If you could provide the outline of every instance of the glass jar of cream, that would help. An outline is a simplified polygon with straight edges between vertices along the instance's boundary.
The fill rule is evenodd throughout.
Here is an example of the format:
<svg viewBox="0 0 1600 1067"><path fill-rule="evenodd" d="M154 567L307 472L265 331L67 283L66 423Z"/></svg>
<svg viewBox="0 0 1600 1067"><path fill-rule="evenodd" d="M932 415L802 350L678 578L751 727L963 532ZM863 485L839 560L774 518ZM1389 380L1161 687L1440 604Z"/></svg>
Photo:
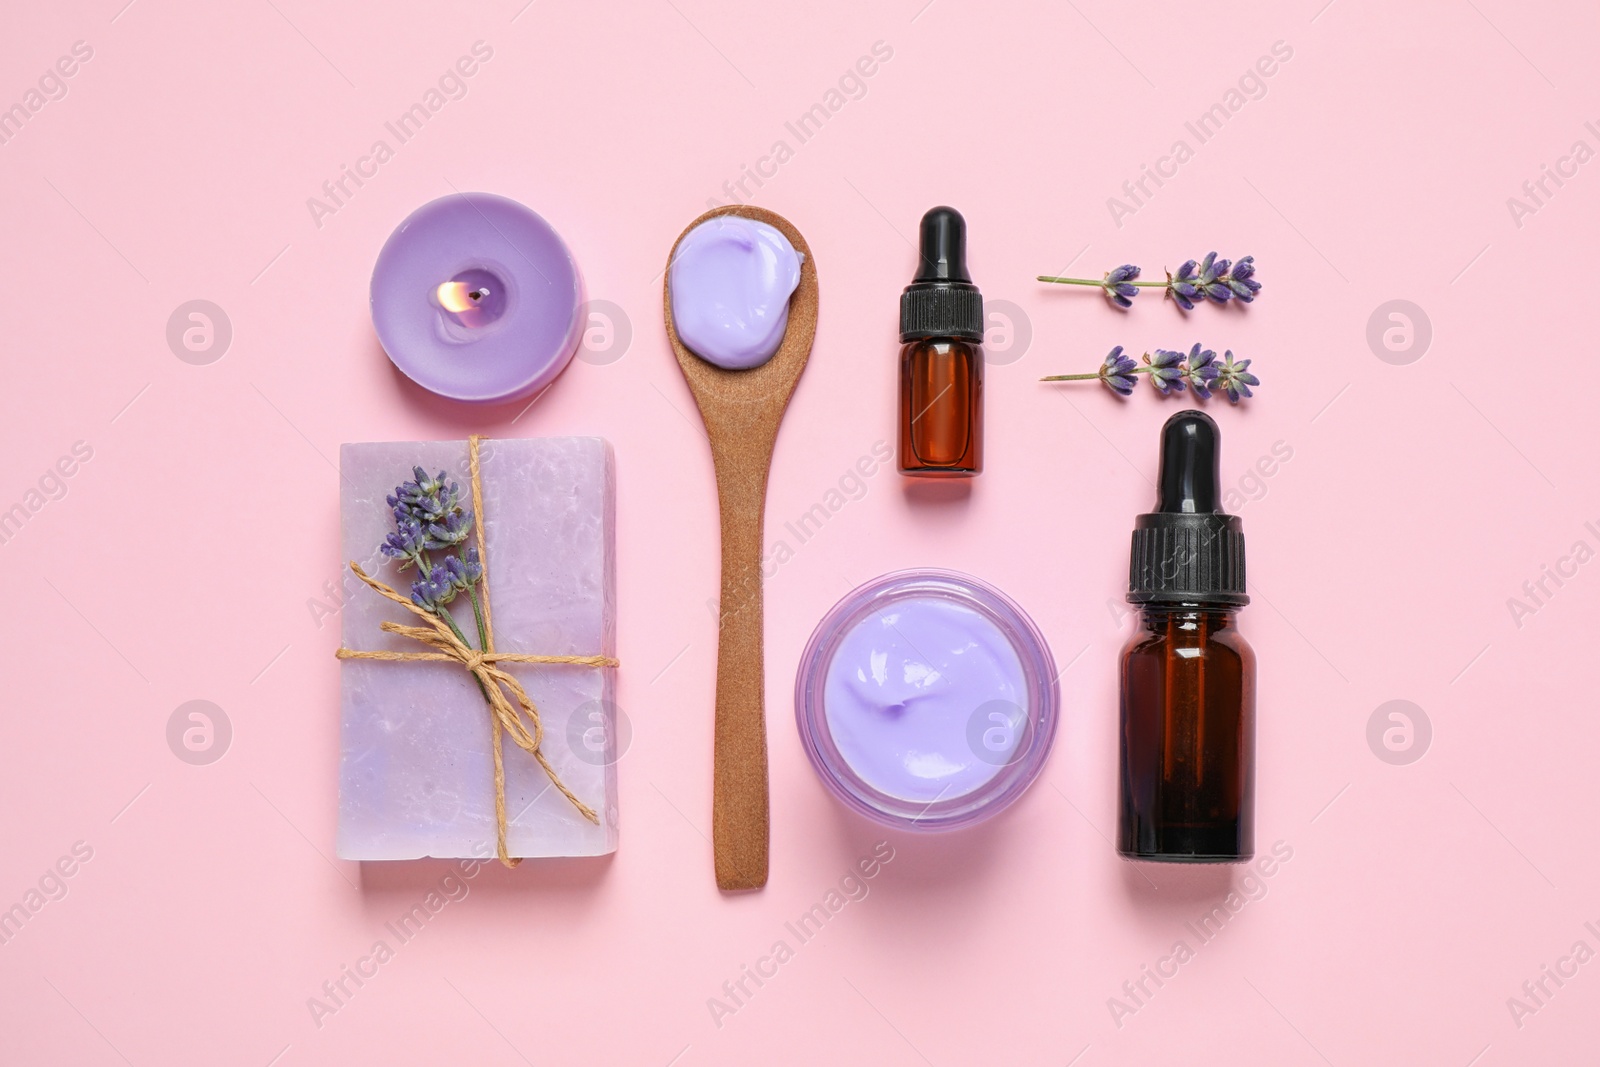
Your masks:
<svg viewBox="0 0 1600 1067"><path fill-rule="evenodd" d="M1024 612L1004 594L975 578L951 571L919 570L886 574L849 593L819 622L801 659L796 682L796 719L806 753L828 789L851 809L889 826L921 832L954 829L987 819L1013 803L1040 774L1053 741L1058 717L1056 669L1044 637Z"/></svg>

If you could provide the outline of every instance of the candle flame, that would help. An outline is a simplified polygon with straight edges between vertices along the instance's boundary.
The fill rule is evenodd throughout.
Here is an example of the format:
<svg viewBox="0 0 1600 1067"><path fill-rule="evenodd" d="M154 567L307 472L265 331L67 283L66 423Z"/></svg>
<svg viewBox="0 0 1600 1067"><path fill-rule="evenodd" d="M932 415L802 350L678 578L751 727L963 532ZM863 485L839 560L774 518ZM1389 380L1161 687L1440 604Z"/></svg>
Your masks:
<svg viewBox="0 0 1600 1067"><path fill-rule="evenodd" d="M488 294L483 289L474 289L464 282L451 281L440 284L436 291L436 297L441 307L450 312L460 313L475 309L478 301Z"/></svg>

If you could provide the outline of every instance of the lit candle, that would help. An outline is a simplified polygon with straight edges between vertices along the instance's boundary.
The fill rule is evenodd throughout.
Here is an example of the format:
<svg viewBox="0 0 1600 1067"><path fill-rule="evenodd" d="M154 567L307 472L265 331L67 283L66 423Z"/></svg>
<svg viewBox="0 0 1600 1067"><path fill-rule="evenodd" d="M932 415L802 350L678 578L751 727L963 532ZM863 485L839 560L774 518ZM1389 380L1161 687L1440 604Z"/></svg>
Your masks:
<svg viewBox="0 0 1600 1067"><path fill-rule="evenodd" d="M377 259L371 282L371 312L378 337L393 364L421 387L440 396L468 402L505 402L527 397L545 388L569 362L581 340L583 288L578 268L564 242L542 217L515 201L488 193L455 194L427 203L407 217L387 240Z"/></svg>

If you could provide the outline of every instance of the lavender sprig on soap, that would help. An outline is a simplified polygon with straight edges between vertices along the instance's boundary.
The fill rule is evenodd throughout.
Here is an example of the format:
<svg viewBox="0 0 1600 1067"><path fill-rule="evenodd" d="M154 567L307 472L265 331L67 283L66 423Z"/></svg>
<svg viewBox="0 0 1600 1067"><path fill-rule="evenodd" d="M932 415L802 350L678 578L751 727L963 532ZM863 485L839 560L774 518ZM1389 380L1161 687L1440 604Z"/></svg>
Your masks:
<svg viewBox="0 0 1600 1067"><path fill-rule="evenodd" d="M1198 399L1208 399L1216 392L1222 392L1231 403L1253 396L1250 386L1260 386L1259 377L1249 371L1251 359L1236 361L1232 350L1227 350L1219 363L1216 353L1196 343L1188 352L1158 349L1143 353L1142 364L1125 353L1122 346L1115 346L1095 372L1047 376L1041 382L1097 380L1119 396L1131 396L1137 382L1137 375L1146 375L1159 393L1169 395L1191 389Z"/></svg>
<svg viewBox="0 0 1600 1067"><path fill-rule="evenodd" d="M1252 302L1263 286L1256 280L1253 256L1246 256L1236 261L1217 258L1217 252L1208 252L1202 261L1187 260L1175 272L1167 271L1165 281L1139 281L1140 267L1130 264L1124 264L1105 274L1101 280L1041 275L1036 279L1047 283L1098 287L1113 305L1122 309L1128 309L1141 288L1163 288L1166 295L1186 311L1207 300L1219 305L1235 300L1245 303Z"/></svg>
<svg viewBox="0 0 1600 1067"><path fill-rule="evenodd" d="M443 470L431 478L421 466L413 467L414 480L402 483L386 500L396 523L396 531L388 535L380 550L385 556L397 560L401 570L414 566L420 575L410 588L411 599L418 606L439 616L463 642L467 643L447 607L459 593L465 593L471 601L482 644L483 622L476 587L483 574L476 546L470 545L458 555L452 551L435 560L429 553L452 549L464 542L472 531L473 513L461 505L459 485L447 482Z"/></svg>

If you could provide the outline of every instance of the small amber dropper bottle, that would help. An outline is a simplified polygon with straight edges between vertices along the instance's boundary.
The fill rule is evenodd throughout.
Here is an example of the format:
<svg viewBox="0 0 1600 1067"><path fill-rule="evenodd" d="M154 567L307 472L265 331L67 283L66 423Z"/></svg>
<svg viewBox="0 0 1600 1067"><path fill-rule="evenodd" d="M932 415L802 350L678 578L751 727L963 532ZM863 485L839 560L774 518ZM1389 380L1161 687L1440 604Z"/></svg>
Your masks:
<svg viewBox="0 0 1600 1067"><path fill-rule="evenodd" d="M1236 628L1236 611L1246 603L1244 538L1239 517L1223 513L1220 501L1220 433L1213 419L1192 408L1171 416L1162 431L1157 510L1138 517L1132 543L1128 601L1140 609L1138 629L1123 650L1121 664L1119 852L1129 859L1175 862L1239 862L1254 855L1255 653Z"/></svg>
<svg viewBox="0 0 1600 1067"><path fill-rule="evenodd" d="M966 222L952 207L934 207L921 220L919 271L901 297L899 419L899 470L905 475L929 477L971 477L981 472L983 451L983 314L981 294L970 278L965 261Z"/></svg>

